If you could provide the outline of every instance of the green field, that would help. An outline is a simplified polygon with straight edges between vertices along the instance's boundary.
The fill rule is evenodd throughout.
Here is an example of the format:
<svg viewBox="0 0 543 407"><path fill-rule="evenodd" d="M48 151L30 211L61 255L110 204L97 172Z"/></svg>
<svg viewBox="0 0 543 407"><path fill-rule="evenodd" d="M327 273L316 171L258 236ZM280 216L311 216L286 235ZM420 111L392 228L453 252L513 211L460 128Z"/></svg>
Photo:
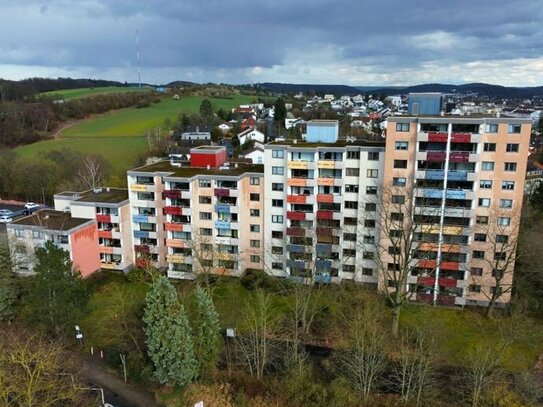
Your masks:
<svg viewBox="0 0 543 407"><path fill-rule="evenodd" d="M170 97L162 97L160 103L153 104L146 108L130 108L106 113L83 121L62 131L58 139L44 141L20 147L15 150L22 156L36 156L55 149L68 148L84 153L100 154L109 161L116 173L121 173L133 167L136 156L144 149L146 143L144 137L146 131L163 124L167 118L173 123L181 113L197 113L202 100L206 97L196 96L188 96L175 101ZM251 102L253 98L249 96L236 95L230 99L216 98L207 98L211 101L215 111L220 108L230 109L238 105Z"/></svg>
<svg viewBox="0 0 543 407"><path fill-rule="evenodd" d="M117 87L111 86L113 87L82 88L76 89L70 89L53 91L41 93L40 96L44 96L49 97L53 99L62 99L67 100L79 98L101 94L112 93L130 92L139 91L151 91L151 88L123 87Z"/></svg>

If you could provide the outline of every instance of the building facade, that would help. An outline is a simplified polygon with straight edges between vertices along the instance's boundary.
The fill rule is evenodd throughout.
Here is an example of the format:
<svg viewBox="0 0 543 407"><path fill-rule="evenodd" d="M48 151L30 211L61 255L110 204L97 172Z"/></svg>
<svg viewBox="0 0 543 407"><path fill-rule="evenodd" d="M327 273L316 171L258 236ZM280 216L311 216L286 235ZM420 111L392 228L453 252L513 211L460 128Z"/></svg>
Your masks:
<svg viewBox="0 0 543 407"><path fill-rule="evenodd" d="M383 203L404 203L403 225L412 231L414 256L408 287L413 293L413 299L447 305L487 305L492 298L503 304L509 302L522 205L531 126L528 119L435 116L405 117L389 117L387 131L383 191L391 191ZM390 258L382 260L393 271L395 266L391 254L384 254ZM390 230L381 230L381 240L391 239Z"/></svg>

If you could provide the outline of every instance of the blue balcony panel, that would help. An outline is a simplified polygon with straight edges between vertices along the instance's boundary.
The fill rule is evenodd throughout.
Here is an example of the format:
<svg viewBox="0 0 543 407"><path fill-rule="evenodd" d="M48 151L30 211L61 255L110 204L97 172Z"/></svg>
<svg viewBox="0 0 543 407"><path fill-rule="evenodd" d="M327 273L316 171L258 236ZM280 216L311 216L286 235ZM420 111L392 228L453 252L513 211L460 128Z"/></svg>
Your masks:
<svg viewBox="0 0 543 407"><path fill-rule="evenodd" d="M133 233L134 237L137 238L148 238L149 236L149 232L147 231L141 231L135 230Z"/></svg>

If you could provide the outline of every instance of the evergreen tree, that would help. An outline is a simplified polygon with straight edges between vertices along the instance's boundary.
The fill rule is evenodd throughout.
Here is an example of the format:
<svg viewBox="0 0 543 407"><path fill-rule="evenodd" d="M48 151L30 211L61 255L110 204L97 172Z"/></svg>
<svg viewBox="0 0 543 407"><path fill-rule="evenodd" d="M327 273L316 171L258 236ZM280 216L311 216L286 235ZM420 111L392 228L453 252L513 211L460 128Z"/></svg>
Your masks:
<svg viewBox="0 0 543 407"><path fill-rule="evenodd" d="M214 364L219 350L221 340L220 331L219 315L216 310L209 292L200 286L197 286L195 292L197 311L196 320L194 324L194 340L196 355L202 366Z"/></svg>
<svg viewBox="0 0 543 407"><path fill-rule="evenodd" d="M213 115L213 110L211 102L207 99L204 99L201 103L199 110L200 116L205 119L210 119Z"/></svg>
<svg viewBox="0 0 543 407"><path fill-rule="evenodd" d="M79 272L75 271L68 252L54 245L51 241L47 241L43 247L36 248L35 253L37 262L34 268L35 280L31 287L27 300L31 319L42 325L49 331L59 335L68 328L72 330L81 315L81 311L88 298L88 293L82 281Z"/></svg>
<svg viewBox="0 0 543 407"><path fill-rule="evenodd" d="M283 99L282 98L278 98L275 103L274 106L274 121L280 125L280 126L284 126L284 122L286 117L287 111L285 103Z"/></svg>
<svg viewBox="0 0 543 407"><path fill-rule="evenodd" d="M17 278L12 269L13 264L10 256L8 250L4 249L0 249L0 321L12 321L15 315L15 306L18 298L19 290L19 286L17 282Z"/></svg>
<svg viewBox="0 0 543 407"><path fill-rule="evenodd" d="M162 384L167 383L180 386L184 386L190 383L198 374L199 366L195 357L191 330L184 307L179 302L175 288L166 277L160 275L151 286L146 296L143 320L148 354L155 368L155 376L158 382Z"/></svg>

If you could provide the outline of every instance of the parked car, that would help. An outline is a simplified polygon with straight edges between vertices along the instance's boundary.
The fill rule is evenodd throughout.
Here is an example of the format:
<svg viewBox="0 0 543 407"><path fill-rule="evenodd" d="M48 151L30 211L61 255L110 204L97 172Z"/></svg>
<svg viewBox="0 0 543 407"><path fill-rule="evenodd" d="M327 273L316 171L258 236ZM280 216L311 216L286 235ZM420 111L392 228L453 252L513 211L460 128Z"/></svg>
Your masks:
<svg viewBox="0 0 543 407"><path fill-rule="evenodd" d="M36 203L32 202L27 202L24 207L29 210L32 211L36 210L36 209L40 208L40 205Z"/></svg>
<svg viewBox="0 0 543 407"><path fill-rule="evenodd" d="M10 210L4 209L0 209L0 216L11 215L12 215L12 211Z"/></svg>
<svg viewBox="0 0 543 407"><path fill-rule="evenodd" d="M0 215L0 223L9 223L13 221L12 215Z"/></svg>

